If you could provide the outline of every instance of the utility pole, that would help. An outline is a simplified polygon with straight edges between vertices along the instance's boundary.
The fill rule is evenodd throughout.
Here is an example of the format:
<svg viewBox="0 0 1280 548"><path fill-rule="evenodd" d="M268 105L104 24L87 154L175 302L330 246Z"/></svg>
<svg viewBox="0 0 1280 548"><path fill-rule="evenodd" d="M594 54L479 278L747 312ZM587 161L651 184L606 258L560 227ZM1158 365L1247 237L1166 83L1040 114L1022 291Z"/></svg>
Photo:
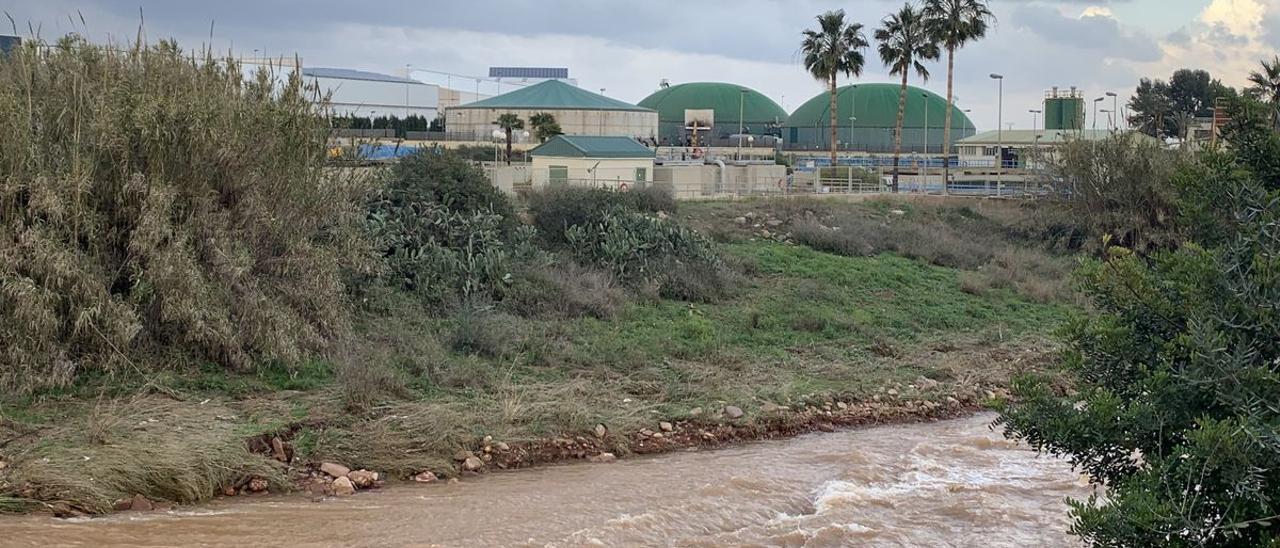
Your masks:
<svg viewBox="0 0 1280 548"><path fill-rule="evenodd" d="M997 80L999 84L998 108L997 146L996 165L997 169L996 173L997 181L997 197L1002 195L1003 148L1002 134L1003 127L1002 115L1003 75L995 73L991 73L990 78Z"/></svg>

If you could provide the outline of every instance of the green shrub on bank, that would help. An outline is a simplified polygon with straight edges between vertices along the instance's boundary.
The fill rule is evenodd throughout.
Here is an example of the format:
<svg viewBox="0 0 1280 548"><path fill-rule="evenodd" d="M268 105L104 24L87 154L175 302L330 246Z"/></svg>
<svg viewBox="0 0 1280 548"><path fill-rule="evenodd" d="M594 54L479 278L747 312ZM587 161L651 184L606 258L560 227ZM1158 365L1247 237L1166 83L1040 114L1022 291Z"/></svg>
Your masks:
<svg viewBox="0 0 1280 548"><path fill-rule="evenodd" d="M513 206L506 196L494 185L480 168L457 153L446 151L439 153L429 149L401 158L392 168L383 198L393 207L427 203L434 203L452 212L466 213L487 212L501 217L504 229L513 228L516 224Z"/></svg>
<svg viewBox="0 0 1280 548"><path fill-rule="evenodd" d="M325 166L328 126L313 98L319 93L295 77L280 85L266 72L247 80L236 60L182 52L173 42L115 48L67 38L50 47L35 42L0 59L0 181L0 333L0 390L22 390L68 384L83 372L146 368L158 351L244 370L264 360L294 361L319 349L346 324L342 270L364 267L356 261L367 255L358 232L360 185Z"/></svg>
<svg viewBox="0 0 1280 548"><path fill-rule="evenodd" d="M528 198L528 211L534 225L543 239L554 246L567 243L566 232L569 227L599 223L607 213L619 211L674 214L676 210L675 198L666 187L654 185L645 188L626 191L616 191L602 188L572 187L553 188L534 193Z"/></svg>

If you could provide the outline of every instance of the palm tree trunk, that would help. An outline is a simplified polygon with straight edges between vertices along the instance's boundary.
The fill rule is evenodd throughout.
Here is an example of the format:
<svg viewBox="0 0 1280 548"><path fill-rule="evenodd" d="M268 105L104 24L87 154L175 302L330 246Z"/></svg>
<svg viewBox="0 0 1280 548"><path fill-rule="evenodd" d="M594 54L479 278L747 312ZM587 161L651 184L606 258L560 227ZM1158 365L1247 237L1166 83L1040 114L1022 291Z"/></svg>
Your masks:
<svg viewBox="0 0 1280 548"><path fill-rule="evenodd" d="M511 164L512 151L512 142L513 132L512 128L506 128L506 164L509 165Z"/></svg>
<svg viewBox="0 0 1280 548"><path fill-rule="evenodd" d="M950 139L952 124L953 96L954 59L955 51L954 47L948 47L947 99L947 108L945 116L943 143L943 151L944 175L942 189L943 196L948 193L950 147Z"/></svg>
<svg viewBox="0 0 1280 548"><path fill-rule="evenodd" d="M838 134L837 121L838 117L837 110L838 106L837 97L838 91L836 83L836 76L834 72L830 77L829 83L830 97L830 162L834 172L837 160L837 144Z"/></svg>
<svg viewBox="0 0 1280 548"><path fill-rule="evenodd" d="M900 92L898 114L896 125L893 166L892 193L898 193L899 189L899 171L903 129L904 123L906 101L908 86L908 72L904 69Z"/></svg>

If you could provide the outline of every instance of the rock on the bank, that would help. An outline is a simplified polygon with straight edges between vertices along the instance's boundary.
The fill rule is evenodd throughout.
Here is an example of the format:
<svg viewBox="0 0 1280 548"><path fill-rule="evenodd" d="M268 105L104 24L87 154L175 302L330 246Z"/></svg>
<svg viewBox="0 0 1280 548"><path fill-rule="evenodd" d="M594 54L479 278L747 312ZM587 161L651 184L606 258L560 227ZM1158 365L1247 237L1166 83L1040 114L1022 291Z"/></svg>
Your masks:
<svg viewBox="0 0 1280 548"><path fill-rule="evenodd" d="M727 417L731 419L738 419L744 416L744 413L742 409L736 406L727 406L724 408L724 412Z"/></svg>
<svg viewBox="0 0 1280 548"><path fill-rule="evenodd" d="M660 429L664 432L672 432L674 427L670 422L663 421L659 423Z"/></svg>
<svg viewBox="0 0 1280 548"><path fill-rule="evenodd" d="M430 483L435 482L439 479L435 474L430 471L423 471L413 477L413 481L421 483Z"/></svg>
<svg viewBox="0 0 1280 548"><path fill-rule="evenodd" d="M594 429L595 435L599 438L603 438L607 435L608 431L607 427L603 424L597 424Z"/></svg>
<svg viewBox="0 0 1280 548"><path fill-rule="evenodd" d="M480 469L484 466L484 462L480 458L473 456L468 456L463 462L463 468L468 471L476 471Z"/></svg>
<svg viewBox="0 0 1280 548"><path fill-rule="evenodd" d="M154 510L154 506L152 502L141 494L137 494L131 499L129 509L135 511L150 511Z"/></svg>
<svg viewBox="0 0 1280 548"><path fill-rule="evenodd" d="M378 474L375 472L361 469L363 470L350 471L346 477L358 488L367 488L373 486L378 479Z"/></svg>
<svg viewBox="0 0 1280 548"><path fill-rule="evenodd" d="M589 462L598 463L608 463L616 461L616 455L609 452L606 452L595 455L588 458Z"/></svg>
<svg viewBox="0 0 1280 548"><path fill-rule="evenodd" d="M330 476L336 478L346 477L350 473L350 469L348 467L335 463L325 462L320 465L319 469Z"/></svg>
<svg viewBox="0 0 1280 548"><path fill-rule="evenodd" d="M332 487L333 493L338 496L346 496L354 494L356 490L356 488L352 481L347 477L343 476L338 478L333 482Z"/></svg>

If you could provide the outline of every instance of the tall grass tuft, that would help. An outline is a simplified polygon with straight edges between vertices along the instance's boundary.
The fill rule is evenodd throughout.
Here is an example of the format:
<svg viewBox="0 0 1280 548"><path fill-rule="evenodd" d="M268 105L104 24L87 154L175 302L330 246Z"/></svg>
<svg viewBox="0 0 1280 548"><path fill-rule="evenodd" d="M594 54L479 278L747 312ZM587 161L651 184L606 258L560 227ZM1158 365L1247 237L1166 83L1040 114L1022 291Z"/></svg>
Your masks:
<svg viewBox="0 0 1280 548"><path fill-rule="evenodd" d="M67 37L53 44L32 41L0 62L0 299L0 389L23 391L66 384L90 369L114 374L123 368L146 369L162 348L167 357L207 360L243 371L264 360L292 361L321 348L345 326L343 269L364 267L353 258L368 256L358 231L360 182L325 167L327 124L317 90L308 88L295 73L285 77L264 71L249 79L234 60L216 58L208 52L184 52L174 43L134 44L122 49Z"/></svg>

